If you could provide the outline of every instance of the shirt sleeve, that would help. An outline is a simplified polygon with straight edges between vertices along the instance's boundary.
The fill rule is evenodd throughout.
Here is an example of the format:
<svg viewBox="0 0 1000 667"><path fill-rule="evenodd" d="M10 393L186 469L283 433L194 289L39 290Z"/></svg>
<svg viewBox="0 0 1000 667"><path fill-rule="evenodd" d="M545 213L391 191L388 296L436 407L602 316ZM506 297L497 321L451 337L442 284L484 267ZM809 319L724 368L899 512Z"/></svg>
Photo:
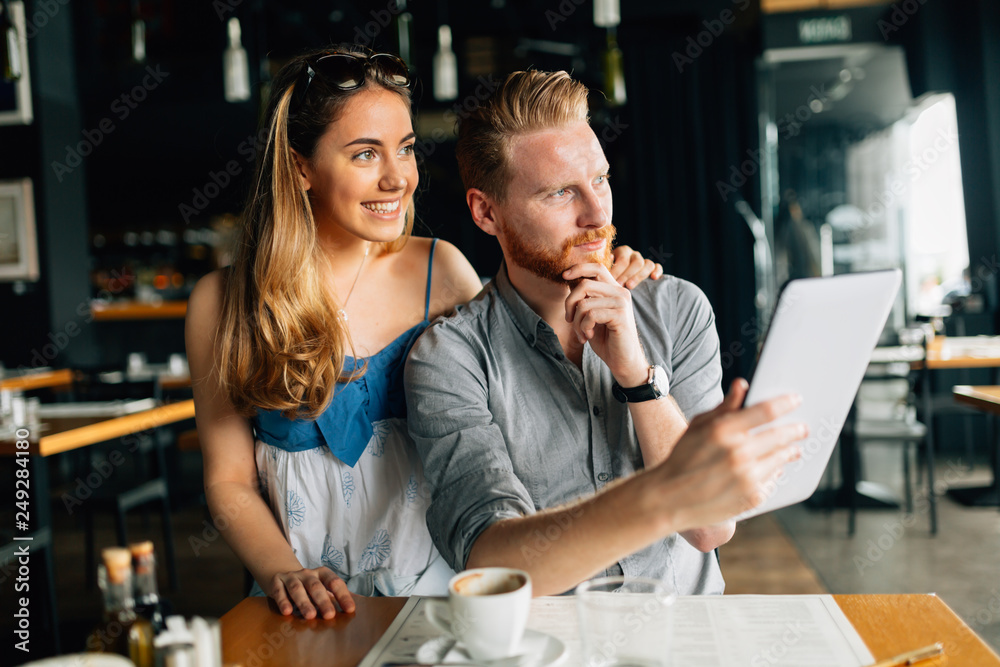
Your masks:
<svg viewBox="0 0 1000 667"><path fill-rule="evenodd" d="M439 551L457 572L464 568L474 543L485 529L500 520L533 514L535 510L530 494L514 473L504 438L490 411L488 377L481 347L471 342L457 326L445 320L429 327L416 342L407 360L404 374L408 427L422 461L425 477L431 488L431 503L426 516L429 532Z"/></svg>
<svg viewBox="0 0 1000 667"><path fill-rule="evenodd" d="M673 326L671 333L673 341L671 357L672 375L670 383L670 392L688 420L718 406L724 397L721 386L722 372L720 360L720 343L713 310L708 299L698 287L688 281L678 280L674 303L669 311Z"/></svg>

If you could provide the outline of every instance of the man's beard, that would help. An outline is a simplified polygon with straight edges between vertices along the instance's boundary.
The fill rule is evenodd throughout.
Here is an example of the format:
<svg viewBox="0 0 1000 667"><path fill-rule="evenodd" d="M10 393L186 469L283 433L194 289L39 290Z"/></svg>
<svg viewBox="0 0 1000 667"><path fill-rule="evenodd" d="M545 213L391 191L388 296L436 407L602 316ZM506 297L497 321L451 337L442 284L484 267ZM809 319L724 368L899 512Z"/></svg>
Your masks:
<svg viewBox="0 0 1000 667"><path fill-rule="evenodd" d="M515 264L542 278L560 284L570 284L561 276L565 271L576 264L591 262L599 263L610 269L613 263L612 246L617 231L612 223L598 229L592 229L566 240L559 251L546 247L541 247L504 225L503 230L509 253L509 260ZM576 261L571 260L570 256L576 246L602 239L606 240L606 244L601 250L590 253Z"/></svg>

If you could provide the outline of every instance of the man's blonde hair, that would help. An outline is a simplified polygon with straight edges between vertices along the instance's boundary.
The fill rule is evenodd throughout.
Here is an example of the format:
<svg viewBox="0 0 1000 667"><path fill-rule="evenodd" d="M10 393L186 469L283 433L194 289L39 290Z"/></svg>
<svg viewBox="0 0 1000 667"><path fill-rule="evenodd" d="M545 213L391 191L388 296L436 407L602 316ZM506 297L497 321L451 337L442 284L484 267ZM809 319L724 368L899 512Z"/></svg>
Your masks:
<svg viewBox="0 0 1000 667"><path fill-rule="evenodd" d="M577 122L588 121L587 88L564 71L548 72L530 70L514 72L504 79L489 98L460 120L456 156L465 189L476 188L501 202L505 199L510 178L509 143L516 134L560 127Z"/></svg>

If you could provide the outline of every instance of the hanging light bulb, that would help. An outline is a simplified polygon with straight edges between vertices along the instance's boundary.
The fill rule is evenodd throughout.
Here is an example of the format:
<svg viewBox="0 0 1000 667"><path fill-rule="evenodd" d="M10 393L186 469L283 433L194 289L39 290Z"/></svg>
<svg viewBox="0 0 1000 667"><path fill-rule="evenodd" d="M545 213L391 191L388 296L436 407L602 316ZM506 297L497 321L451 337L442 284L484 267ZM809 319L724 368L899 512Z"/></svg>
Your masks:
<svg viewBox="0 0 1000 667"><path fill-rule="evenodd" d="M137 63L143 63L146 59L146 26L144 20L140 19L139 4L139 0L132 0L131 5L131 13L132 17L131 34L132 60Z"/></svg>
<svg viewBox="0 0 1000 667"><path fill-rule="evenodd" d="M134 19L132 26L132 57L134 62L141 63L146 60L146 29L145 22L140 19Z"/></svg>
<svg viewBox="0 0 1000 667"><path fill-rule="evenodd" d="M21 55L17 29L14 24L9 2L4 1L0 9L0 29L3 35L4 62L3 77L6 81L18 81L22 75Z"/></svg>
<svg viewBox="0 0 1000 667"><path fill-rule="evenodd" d="M435 101L447 101L456 99L458 95L458 73L457 60L452 49L452 37L450 27L446 25L440 25L438 32L438 49L433 58L433 90Z"/></svg>
<svg viewBox="0 0 1000 667"><path fill-rule="evenodd" d="M607 28L616 26L620 24L620 4L619 0L594 0L594 26Z"/></svg>
<svg viewBox="0 0 1000 667"><path fill-rule="evenodd" d="M238 18L232 16L227 23L228 39L228 45L224 53L224 91L226 101L232 103L245 101L250 98L250 81L247 51L241 45L241 28Z"/></svg>
<svg viewBox="0 0 1000 667"><path fill-rule="evenodd" d="M413 17L411 13L407 11L406 0L397 0L396 5L399 12L396 17L398 44L399 48L398 53L400 57L411 69L413 65L413 58L411 49L412 41L412 25Z"/></svg>

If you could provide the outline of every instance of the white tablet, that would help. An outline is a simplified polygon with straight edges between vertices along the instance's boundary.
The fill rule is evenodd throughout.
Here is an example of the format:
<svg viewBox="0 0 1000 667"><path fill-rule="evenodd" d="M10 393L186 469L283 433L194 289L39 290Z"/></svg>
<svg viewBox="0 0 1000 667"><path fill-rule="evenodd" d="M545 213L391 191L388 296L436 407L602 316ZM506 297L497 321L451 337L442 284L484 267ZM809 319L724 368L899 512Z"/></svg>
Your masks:
<svg viewBox="0 0 1000 667"><path fill-rule="evenodd" d="M810 435L801 443L802 457L786 466L783 474L773 486L762 490L767 500L736 518L743 519L803 501L816 491L891 309L901 282L901 271L895 270L880 271L790 281L781 293L750 383L745 405L749 406L783 394L795 392L802 396L804 402L798 409L764 428L787 422L802 422L808 425Z"/></svg>

